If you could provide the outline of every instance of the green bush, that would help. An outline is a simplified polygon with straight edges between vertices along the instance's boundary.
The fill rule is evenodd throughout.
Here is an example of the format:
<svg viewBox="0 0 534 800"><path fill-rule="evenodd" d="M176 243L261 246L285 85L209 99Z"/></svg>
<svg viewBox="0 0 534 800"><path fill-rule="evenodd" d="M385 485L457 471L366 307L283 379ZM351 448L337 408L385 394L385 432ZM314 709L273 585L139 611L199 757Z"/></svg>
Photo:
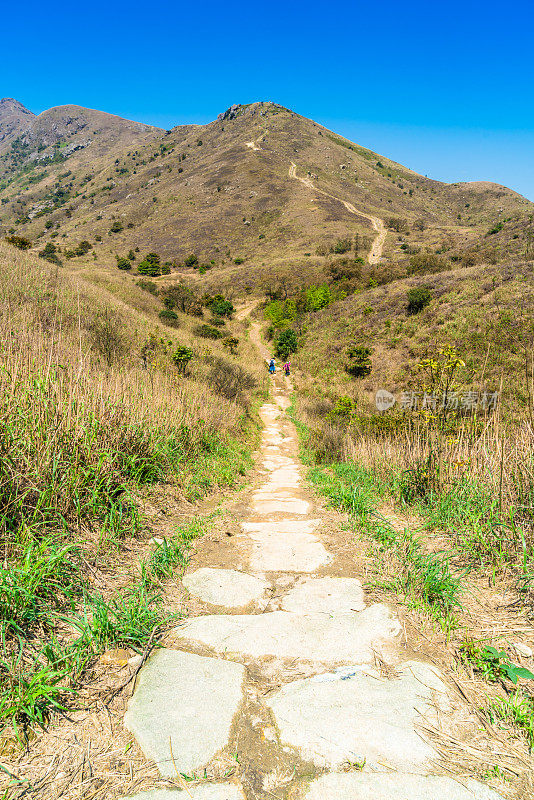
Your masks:
<svg viewBox="0 0 534 800"><path fill-rule="evenodd" d="M141 280L137 281L137 285L143 290L148 292L156 296L158 295L158 288L157 284L152 281L145 280Z"/></svg>
<svg viewBox="0 0 534 800"><path fill-rule="evenodd" d="M5 237L5 240L19 249L23 250L27 250L31 248L32 244L30 240L22 236L12 235Z"/></svg>
<svg viewBox="0 0 534 800"><path fill-rule="evenodd" d="M193 333L197 336L203 338L215 340L223 338L223 333L216 328L206 324L196 326L193 330Z"/></svg>
<svg viewBox="0 0 534 800"><path fill-rule="evenodd" d="M45 245L43 250L39 251L38 255L41 258L57 265L60 266L62 262L57 254L59 248L54 244L50 242Z"/></svg>
<svg viewBox="0 0 534 800"><path fill-rule="evenodd" d="M347 354L349 360L346 366L346 371L354 377L363 377L370 374L372 369L372 363L370 358L371 350L365 346L353 345L348 349Z"/></svg>
<svg viewBox="0 0 534 800"><path fill-rule="evenodd" d="M178 327L178 316L173 310L168 308L164 308L158 315L160 320L165 324L171 327Z"/></svg>
<svg viewBox="0 0 534 800"><path fill-rule="evenodd" d="M416 314L425 308L431 302L432 296L430 290L427 286L420 286L409 290L407 293L408 303L407 310L408 314Z"/></svg>
<svg viewBox="0 0 534 800"><path fill-rule="evenodd" d="M186 369L194 354L193 349L179 345L173 353L171 357L173 362L177 367L182 374L185 374Z"/></svg>
<svg viewBox="0 0 534 800"><path fill-rule="evenodd" d="M123 270L130 270L132 267L131 261L127 258L121 257L117 257L117 265L118 269Z"/></svg>
<svg viewBox="0 0 534 800"><path fill-rule="evenodd" d="M352 240L347 238L339 238L334 244L331 249L331 252L337 254L342 254L346 253L350 251L352 247Z"/></svg>
<svg viewBox="0 0 534 800"><path fill-rule="evenodd" d="M184 261L184 265L187 267L194 267L198 266L199 260L198 262L198 257L194 254L190 254L190 255L186 257Z"/></svg>
<svg viewBox="0 0 534 800"><path fill-rule="evenodd" d="M123 224L119 221L114 221L116 222L113 222L110 228L110 233L116 233L121 232L124 228Z"/></svg>
<svg viewBox="0 0 534 800"><path fill-rule="evenodd" d="M290 328L282 331L278 337L275 344L275 355L280 358L287 359L290 355L292 353L296 352L298 348L298 343L297 336L294 330Z"/></svg>
<svg viewBox="0 0 534 800"><path fill-rule="evenodd" d="M229 317L234 313L234 305L221 294L217 294L213 296L206 296L204 299L205 306L211 311L214 316Z"/></svg>
<svg viewBox="0 0 534 800"><path fill-rule="evenodd" d="M240 257L238 257L234 259L234 264L239 265L240 265L244 263L244 259Z"/></svg>
<svg viewBox="0 0 534 800"><path fill-rule="evenodd" d="M239 340L235 337L228 336L223 339L223 346L228 349L231 354L236 354L238 345L239 345Z"/></svg>

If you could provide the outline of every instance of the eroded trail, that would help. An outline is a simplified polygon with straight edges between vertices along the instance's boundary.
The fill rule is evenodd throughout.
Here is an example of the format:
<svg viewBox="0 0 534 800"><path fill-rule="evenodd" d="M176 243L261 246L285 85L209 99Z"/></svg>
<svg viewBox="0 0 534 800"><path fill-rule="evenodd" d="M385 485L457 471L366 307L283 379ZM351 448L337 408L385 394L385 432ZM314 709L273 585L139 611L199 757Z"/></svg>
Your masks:
<svg viewBox="0 0 534 800"><path fill-rule="evenodd" d="M339 546L341 531L326 524L328 511L318 505L304 482L294 427L287 415L290 388L285 378L277 375L271 386L271 398L260 410L264 426L259 457L259 477L239 515L239 533L206 563L183 576L183 584L202 610L175 629L167 647L157 651L142 670L124 722L148 757L172 786L184 785L179 773L196 778L183 789L154 790L135 795L135 799L269 800L499 800L499 796L478 781L443 775L436 752L421 726L451 727L457 716L468 716L433 665L408 658L402 623L386 604L367 602L354 558ZM258 327L253 325L251 337L260 347Z"/></svg>
<svg viewBox="0 0 534 800"><path fill-rule="evenodd" d="M289 170L289 177L299 181L308 188L317 193L335 200L339 202L351 213L357 215L370 221L377 234L372 243L371 248L368 254L368 263L375 264L379 262L382 256L382 252L387 234L387 230L382 219L359 210L351 203L318 188L314 185L310 178L306 177L301 177L297 175L297 165L292 161Z"/></svg>

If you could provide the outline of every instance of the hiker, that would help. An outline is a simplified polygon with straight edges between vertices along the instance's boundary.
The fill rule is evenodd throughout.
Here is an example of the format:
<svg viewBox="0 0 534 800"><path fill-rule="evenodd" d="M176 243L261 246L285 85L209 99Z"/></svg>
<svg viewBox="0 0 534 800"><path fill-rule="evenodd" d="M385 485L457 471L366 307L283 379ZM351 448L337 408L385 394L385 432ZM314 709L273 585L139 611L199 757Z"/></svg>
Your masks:
<svg viewBox="0 0 534 800"><path fill-rule="evenodd" d="M270 362L269 363L269 372L270 374L274 374L275 372L275 363L274 358L271 358Z"/></svg>
<svg viewBox="0 0 534 800"><path fill-rule="evenodd" d="M288 360L283 366L284 372L287 377L291 376L290 375L290 372L291 362Z"/></svg>

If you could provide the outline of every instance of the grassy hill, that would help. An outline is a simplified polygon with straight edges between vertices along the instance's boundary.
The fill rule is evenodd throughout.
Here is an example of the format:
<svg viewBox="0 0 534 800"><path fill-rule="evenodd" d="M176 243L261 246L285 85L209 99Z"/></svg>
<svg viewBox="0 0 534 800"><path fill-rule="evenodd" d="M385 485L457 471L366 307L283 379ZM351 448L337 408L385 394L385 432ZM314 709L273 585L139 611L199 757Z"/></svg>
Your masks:
<svg viewBox="0 0 534 800"><path fill-rule="evenodd" d="M182 273L185 258L191 254L244 286L275 266L290 267L298 274L324 269L328 251L340 240L350 240L358 256L365 256L374 231L369 221L350 213L337 197L383 219L390 228L383 252L383 266L395 268L405 260L407 252L430 249L460 257L468 251L474 261L489 256L502 259L512 242L515 256L527 248L533 204L510 189L490 183L446 184L431 180L345 139L273 102L234 107L208 125L188 125L164 131L75 106L56 107L35 117L11 101L0 108L0 133L5 135L0 147L0 226L28 238L39 249L50 241L71 253L83 239L94 245L90 255L78 257L78 264L114 267L116 258L139 246L140 252L156 251ZM288 175L293 161L299 177L308 178L324 195ZM486 237L497 226L497 236Z"/></svg>

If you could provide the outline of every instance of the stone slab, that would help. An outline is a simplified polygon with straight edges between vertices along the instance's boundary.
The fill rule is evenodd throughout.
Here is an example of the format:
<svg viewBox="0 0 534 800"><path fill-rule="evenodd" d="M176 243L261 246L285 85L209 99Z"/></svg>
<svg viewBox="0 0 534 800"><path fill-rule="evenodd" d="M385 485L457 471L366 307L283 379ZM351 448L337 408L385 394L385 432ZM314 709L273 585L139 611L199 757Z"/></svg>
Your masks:
<svg viewBox="0 0 534 800"><path fill-rule="evenodd" d="M242 790L237 786L233 784L204 784L206 785L192 786L188 786L189 794L185 791L170 789L156 789L138 793L138 794L121 799L124 800L245 800L245 796Z"/></svg>
<svg viewBox="0 0 534 800"><path fill-rule="evenodd" d="M332 557L321 542L311 533L321 520L284 520L259 523L242 523L243 530L249 534L245 537L240 537L240 543L251 549L249 557L251 569L255 572L298 572L309 573L314 572L320 567L331 562Z"/></svg>
<svg viewBox="0 0 534 800"><path fill-rule="evenodd" d="M192 618L173 631L179 639L197 642L212 648L219 653L237 653L255 658L272 656L282 659L297 659L328 664L363 664L373 662L376 651L388 654L401 628L397 619L393 618L388 608L376 603L358 614L331 617L321 614L303 616L280 611L254 615L211 615Z"/></svg>
<svg viewBox="0 0 534 800"><path fill-rule="evenodd" d="M315 613L334 614L361 612L365 607L363 588L359 580L348 578L322 577L324 578L309 578L296 585L282 600L281 606L283 610L299 614L311 614Z"/></svg>
<svg viewBox="0 0 534 800"><path fill-rule="evenodd" d="M423 716L435 722L436 708L449 709L450 705L446 687L436 669L420 662L406 662L398 671L399 677L389 680L381 677L375 669L350 667L290 683L266 700L274 715L283 744L297 748L305 760L311 760L317 767L335 769L346 763L364 764L373 771L383 772L393 769L414 773L426 773L436 753L416 730L415 725Z"/></svg>
<svg viewBox="0 0 534 800"><path fill-rule="evenodd" d="M215 569L206 567L197 570L184 576L182 582L191 595L209 604L231 609L244 607L253 602L261 599L270 585L267 581L258 578L236 570Z"/></svg>
<svg viewBox="0 0 534 800"><path fill-rule="evenodd" d="M301 796L303 800L503 800L502 796L480 782L470 779L460 779L431 775L425 776L399 773L391 774L371 774L363 772L329 773L313 781L306 792Z"/></svg>
<svg viewBox="0 0 534 800"><path fill-rule="evenodd" d="M252 497L251 507L254 512L263 516L269 516L275 514L307 515L310 509L310 502L299 498L291 498L257 499Z"/></svg>
<svg viewBox="0 0 534 800"><path fill-rule="evenodd" d="M155 761L163 777L172 777L178 771L190 774L211 760L215 754L227 744L232 722L243 698L244 667L238 664L168 649L162 649L157 651L141 671L137 688L129 704L125 719L126 728L134 735L146 757Z"/></svg>

